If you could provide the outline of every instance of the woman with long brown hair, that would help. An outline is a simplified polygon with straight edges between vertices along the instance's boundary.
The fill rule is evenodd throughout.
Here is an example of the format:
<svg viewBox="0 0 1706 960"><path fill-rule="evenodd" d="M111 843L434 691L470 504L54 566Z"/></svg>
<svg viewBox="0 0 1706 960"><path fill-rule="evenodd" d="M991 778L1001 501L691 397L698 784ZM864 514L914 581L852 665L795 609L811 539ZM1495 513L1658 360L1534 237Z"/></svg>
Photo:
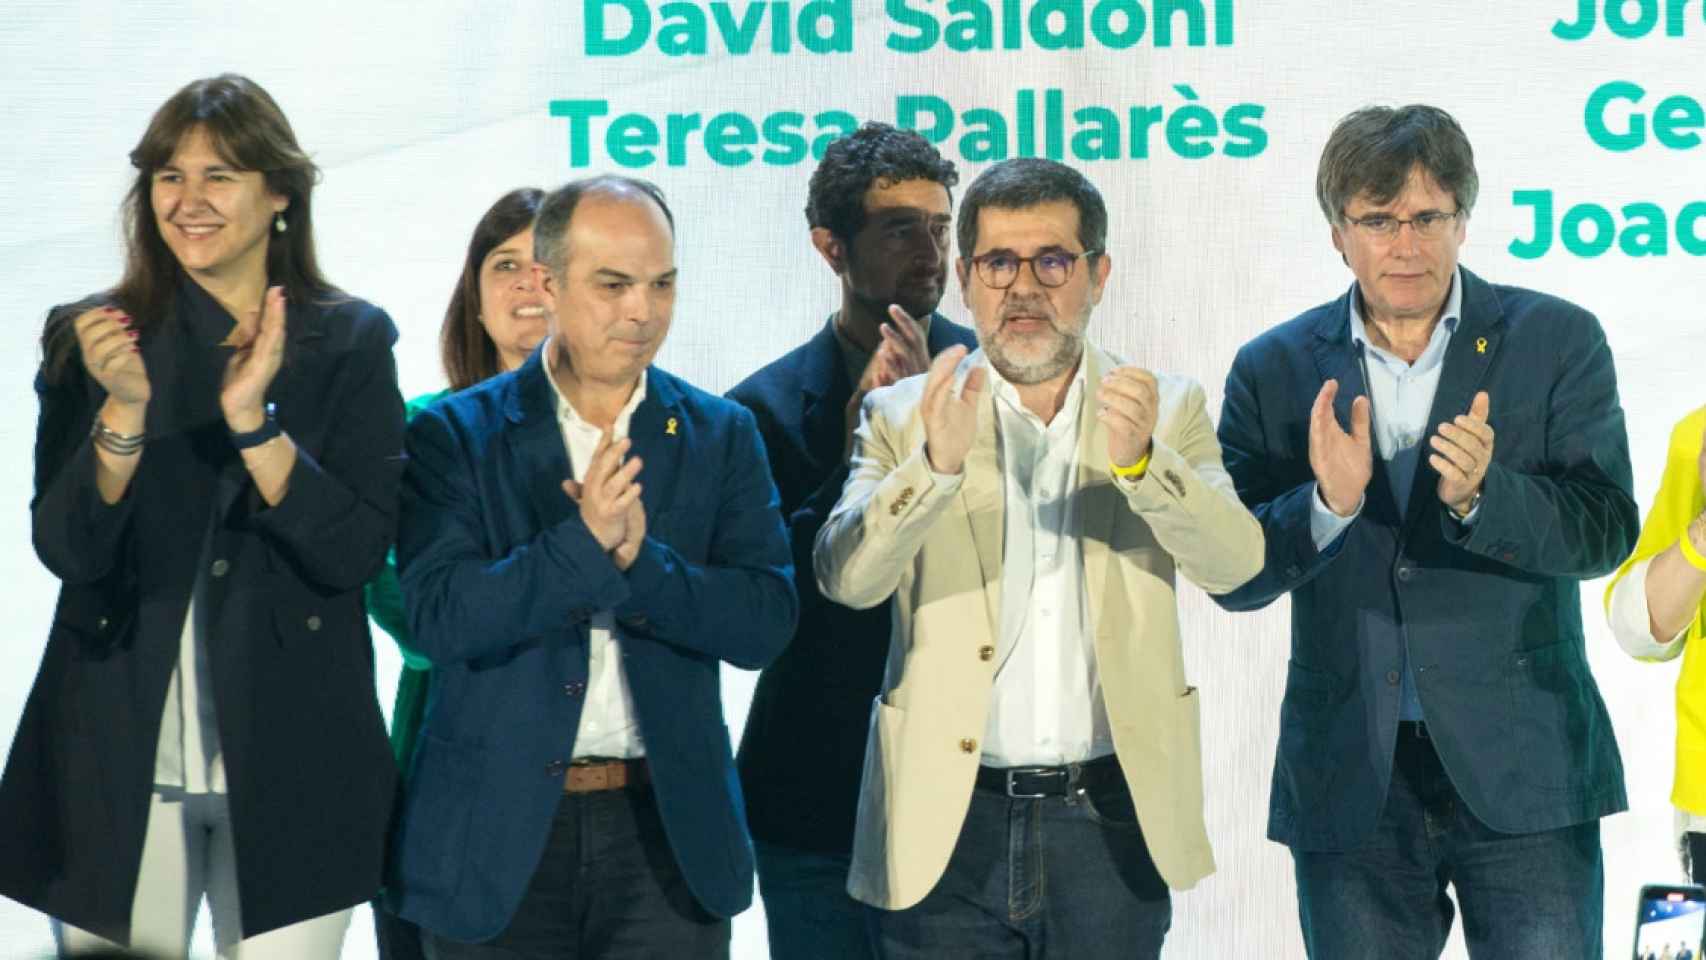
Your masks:
<svg viewBox="0 0 1706 960"><path fill-rule="evenodd" d="M50 313L44 332L32 515L37 556L63 583L45 651L0 787L0 892L53 916L62 954L123 943L153 955L183 957L204 895L220 957L336 958L352 908L377 890L394 784L377 703L362 586L381 565L394 532L403 420L391 352L396 330L383 311L338 291L319 272L312 232L311 195L318 173L274 99L249 79L229 74L189 83L157 111L130 157L137 174L125 204L127 263L116 287Z"/></svg>

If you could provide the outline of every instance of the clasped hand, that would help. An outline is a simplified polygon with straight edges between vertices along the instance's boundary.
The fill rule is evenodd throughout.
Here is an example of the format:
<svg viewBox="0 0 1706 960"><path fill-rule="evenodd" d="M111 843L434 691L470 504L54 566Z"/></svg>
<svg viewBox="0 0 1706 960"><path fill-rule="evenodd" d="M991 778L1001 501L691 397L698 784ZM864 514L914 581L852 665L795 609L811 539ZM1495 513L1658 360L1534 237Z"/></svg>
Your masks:
<svg viewBox="0 0 1706 960"><path fill-rule="evenodd" d="M630 438L615 439L606 431L595 449L582 482L566 479L562 485L565 492L578 506L583 523L621 571L626 571L632 564L646 535L646 516L640 497L643 489L637 479L642 467L641 458L623 459L631 446Z"/></svg>

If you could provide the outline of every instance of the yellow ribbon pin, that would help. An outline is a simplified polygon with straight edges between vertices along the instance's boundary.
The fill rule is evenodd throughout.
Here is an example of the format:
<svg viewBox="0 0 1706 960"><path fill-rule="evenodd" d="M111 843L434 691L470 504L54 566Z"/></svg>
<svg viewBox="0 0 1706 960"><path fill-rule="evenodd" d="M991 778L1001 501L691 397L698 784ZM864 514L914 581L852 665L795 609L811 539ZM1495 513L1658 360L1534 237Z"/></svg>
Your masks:
<svg viewBox="0 0 1706 960"><path fill-rule="evenodd" d="M1483 337L1477 339L1476 344L1476 349L1478 354L1485 354L1487 349L1488 343L1487 339Z"/></svg>
<svg viewBox="0 0 1706 960"><path fill-rule="evenodd" d="M666 421L666 434L672 436L676 436L678 422L676 418L672 417Z"/></svg>

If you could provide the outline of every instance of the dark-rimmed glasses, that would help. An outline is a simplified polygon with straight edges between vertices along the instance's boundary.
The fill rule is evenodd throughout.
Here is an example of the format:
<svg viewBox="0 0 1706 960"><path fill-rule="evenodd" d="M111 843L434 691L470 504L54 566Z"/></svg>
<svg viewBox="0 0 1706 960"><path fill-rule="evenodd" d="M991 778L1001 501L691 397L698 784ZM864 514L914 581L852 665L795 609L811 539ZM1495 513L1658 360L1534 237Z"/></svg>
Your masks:
<svg viewBox="0 0 1706 960"><path fill-rule="evenodd" d="M1029 263L1038 285L1049 288L1056 288L1068 283L1077 260L1097 256L1101 250L1089 250L1082 253L1054 250L1028 257L1021 257L1006 251L996 251L969 258L980 281L990 288L999 290L1011 287L1023 266Z"/></svg>

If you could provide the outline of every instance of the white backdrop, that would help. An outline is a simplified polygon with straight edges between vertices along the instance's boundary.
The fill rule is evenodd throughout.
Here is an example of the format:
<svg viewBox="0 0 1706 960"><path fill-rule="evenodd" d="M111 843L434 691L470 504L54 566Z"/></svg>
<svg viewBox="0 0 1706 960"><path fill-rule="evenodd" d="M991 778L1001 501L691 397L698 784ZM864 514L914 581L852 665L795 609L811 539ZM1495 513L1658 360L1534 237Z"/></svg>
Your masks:
<svg viewBox="0 0 1706 960"><path fill-rule="evenodd" d="M551 115L551 100L605 99L614 115L702 114L842 111L894 121L897 95L935 95L961 111L988 106L1014 124L1018 90L1062 89L1070 139L1079 106L1105 106L1124 123L1133 107L1161 106L1169 118L1191 93L1218 118L1238 104L1259 105L1260 147L1189 159L1155 126L1146 158L1134 159L1124 131L1120 159L1077 162L1107 195L1114 273L1092 337L1141 363L1194 375L1208 387L1213 411L1235 348L1263 329L1340 292L1349 281L1312 196L1316 157L1335 119L1364 103L1432 102L1454 112L1473 140L1484 188L1461 255L1483 277L1556 292L1597 312L1615 349L1643 510L1654 494L1671 423L1704 400L1689 378L1706 343L1706 217L1690 254L1672 230L1665 256L1632 257L1620 247L1590 258L1556 246L1535 260L1513 256L1508 245L1534 233L1532 209L1515 203L1515 191L1554 190L1560 205L1654 203L1673 221L1706 195L1705 154L1691 118L1706 95L1706 24L1696 3L1668 21L1655 0L1616 3L1622 33L1639 33L1649 9L1657 25L1647 36L1556 37L1553 23L1579 19L1574 2L1205 2L1207 43L1190 47L1181 13L1169 47L1157 46L1154 23L1130 49L1047 50L1025 37L1016 51L894 53L884 40L915 35L919 10L949 21L941 0L842 0L852 53L770 52L770 6L753 53L733 55L714 39L706 56L587 55L584 0L418 3L300 0L288 5L215 2L7 0L0 21L0 143L0 313L10 319L0 357L0 564L12 626L0 649L0 743L8 743L39 658L57 584L35 561L27 528L37 339L45 309L111 283L118 274L117 207L131 173L124 158L158 104L189 79L227 70L244 72L271 90L326 173L317 201L322 259L335 283L388 309L404 335L396 349L405 396L440 387L435 334L473 221L503 190L617 168L603 135L611 117L594 121L583 167L574 166L569 121ZM632 171L662 184L677 210L681 283L676 326L659 362L717 392L812 333L836 304L836 283L809 247L801 210L813 161L723 166L698 133L677 166L663 158ZM1262 837L1288 642L1285 603L1256 615L1229 616L1188 587L1181 594L1190 679L1203 689L1208 818L1221 872L1176 900L1169 958L1300 956L1289 855ZM1668 805L1675 669L1626 660L1598 616L1601 583L1583 585L1590 658L1620 736L1633 809L1605 821L1607 949L1627 951L1639 884L1677 878ZM1594 91L1612 80L1639 83L1646 96L1604 112L1613 133L1673 94L1665 136L1621 152L1595 145L1583 113ZM0 900L0 958L42 956L51 946L45 918ZM765 957L760 907L735 919L735 956ZM754 676L726 671L730 729L740 730ZM387 706L399 661L383 637L375 647ZM344 956L373 956L368 920L358 915ZM989 0L993 24L1035 0ZM1153 2L1102 0L1109 7L1153 13ZM756 3L696 3L747 15ZM961 126L943 150L962 162ZM610 34L623 33L627 14L612 12ZM966 319L954 293L944 309ZM961 162L966 182L982 164Z"/></svg>

